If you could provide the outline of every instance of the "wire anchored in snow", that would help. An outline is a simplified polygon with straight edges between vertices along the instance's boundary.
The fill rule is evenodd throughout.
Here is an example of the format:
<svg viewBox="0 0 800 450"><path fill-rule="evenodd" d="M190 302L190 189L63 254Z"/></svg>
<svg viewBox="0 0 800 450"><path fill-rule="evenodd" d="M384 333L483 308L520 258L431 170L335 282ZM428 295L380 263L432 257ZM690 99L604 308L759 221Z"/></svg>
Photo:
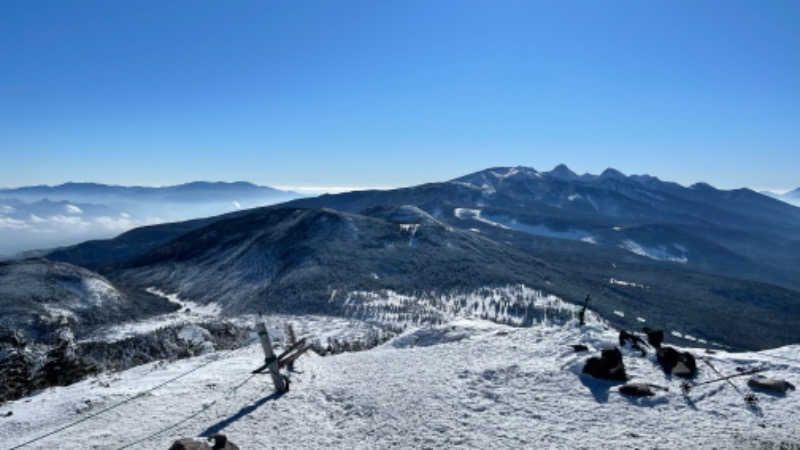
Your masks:
<svg viewBox="0 0 800 450"><path fill-rule="evenodd" d="M688 395L692 389L698 386L710 384L724 381L731 385L743 398L745 402L748 406L756 406L758 402L758 397L753 393L744 394L731 380L732 378L755 374L762 371L764 369L757 368L725 376L706 358L702 358L702 361L708 365L719 377L719 378L714 379L699 383L692 384L688 382L683 382L681 385L681 390L684 395Z"/></svg>
<svg viewBox="0 0 800 450"><path fill-rule="evenodd" d="M141 392L136 395L111 406L96 412L81 419L56 429L50 432L11 448L13 450L21 448L51 436L55 435L80 424L140 398L162 387L214 363L221 359L213 359L196 367L147 390ZM246 344L234 350L235 351L244 348Z"/></svg>

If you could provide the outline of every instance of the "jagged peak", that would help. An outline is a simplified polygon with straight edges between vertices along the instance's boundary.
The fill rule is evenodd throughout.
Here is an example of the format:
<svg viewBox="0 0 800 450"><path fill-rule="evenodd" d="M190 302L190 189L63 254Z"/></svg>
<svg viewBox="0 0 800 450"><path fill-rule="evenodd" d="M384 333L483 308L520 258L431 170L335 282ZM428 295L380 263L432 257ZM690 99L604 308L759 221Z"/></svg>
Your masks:
<svg viewBox="0 0 800 450"><path fill-rule="evenodd" d="M497 184L509 178L524 177L538 178L543 175L535 169L530 167L519 166L513 167L496 167L483 170L461 177L451 180L453 182L464 183L483 188L495 188Z"/></svg>

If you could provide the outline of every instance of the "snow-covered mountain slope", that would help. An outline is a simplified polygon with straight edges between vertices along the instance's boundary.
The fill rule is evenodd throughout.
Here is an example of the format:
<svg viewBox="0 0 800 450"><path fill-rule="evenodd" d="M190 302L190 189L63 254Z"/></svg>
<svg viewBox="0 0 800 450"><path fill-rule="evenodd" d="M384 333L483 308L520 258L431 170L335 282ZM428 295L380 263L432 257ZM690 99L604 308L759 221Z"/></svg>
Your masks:
<svg viewBox="0 0 800 450"><path fill-rule="evenodd" d="M118 286L94 272L69 264L36 259L0 262L0 327L21 332L36 340L59 327L69 325L79 334L87 328L108 323L115 323L127 319L136 319L173 311L177 308L166 300L154 295Z"/></svg>
<svg viewBox="0 0 800 450"><path fill-rule="evenodd" d="M509 241L523 248L544 249L570 254L570 250L558 249L558 244L542 244L543 238L589 242L600 250L563 243L566 248L585 254L599 251L618 259L610 247L619 248L619 242L649 240L648 248L668 248L674 244L673 236L682 235L680 243L687 251L680 255L671 254L659 260L700 272L760 281L799 290L800 255L800 209L746 189L723 190L701 183L686 187L646 175L627 176L611 168L598 175L578 175L562 165L549 172L540 172L530 167L495 167L448 181L395 190L347 193L291 201L288 206L322 207L357 213L368 207L383 205L415 205L455 228L478 229L486 236L501 242Z"/></svg>
<svg viewBox="0 0 800 450"><path fill-rule="evenodd" d="M11 448L81 420L85 421L34 442L23 448L104 449L129 448L164 449L177 438L221 432L242 449L271 448L694 448L798 448L800 433L796 425L800 407L795 390L783 396L759 393L757 406L749 408L736 388L723 382L694 387L687 396L681 392L679 379L666 377L656 364L654 356L622 349L630 381L650 383L669 388L649 398L628 398L617 392L617 385L579 374L586 358L616 344L617 332L594 320L580 330L574 321L564 326L513 328L478 320L460 319L439 327L411 330L380 347L369 351L327 357L303 356L292 375L291 391L280 397L272 396L269 376L248 377L264 358L258 345L169 364L151 364L113 375L104 375L67 387L48 390L34 397L1 406L0 417L0 440ZM700 358L706 359L724 374L734 374L738 368L763 368L765 375L800 384L800 345L753 353L707 353L689 348L698 358L698 383L718 377ZM744 393L750 392L745 377L730 380ZM574 353L571 344L587 344L591 353ZM127 401L115 409L103 410Z"/></svg>
<svg viewBox="0 0 800 450"><path fill-rule="evenodd" d="M448 227L415 207L372 208L359 215L323 209L274 208L257 210L245 216L223 220L188 233L157 248L111 274L116 279L142 287L156 287L165 292L177 292L198 303L218 302L224 313L235 314L258 312L319 313L335 312L341 305L330 301L337 291L392 289L399 290L440 290L520 283L543 286L545 277L552 272L543 262L523 252L467 231Z"/></svg>

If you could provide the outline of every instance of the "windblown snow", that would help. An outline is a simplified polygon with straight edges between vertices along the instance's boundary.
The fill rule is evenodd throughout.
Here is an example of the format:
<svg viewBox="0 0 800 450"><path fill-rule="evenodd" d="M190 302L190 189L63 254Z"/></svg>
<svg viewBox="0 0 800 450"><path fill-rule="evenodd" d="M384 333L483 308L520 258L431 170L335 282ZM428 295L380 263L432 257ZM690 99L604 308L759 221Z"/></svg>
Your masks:
<svg viewBox="0 0 800 450"><path fill-rule="evenodd" d="M33 397L0 406L0 438L5 446L17 446L127 400L123 405L30 444L27 448L96 449L138 448L165 449L177 438L222 433L242 449L283 448L336 448L349 449L410 448L797 448L800 438L797 420L800 410L796 391L783 396L758 393L758 406L748 407L737 389L750 393L743 377L730 382L697 386L684 396L679 379L666 377L656 364L654 355L622 348L626 370L632 381L654 384L668 389L648 398L628 398L617 392L617 385L580 374L586 358L617 344L617 332L591 317L589 324L580 329L574 320L562 326L543 324L530 328L515 328L476 319L459 318L440 326L409 329L397 338L372 350L326 357L302 356L291 376L291 390L283 396L273 396L269 375L248 376L264 360L260 346L252 345L239 350L214 353L168 364L153 363L115 374L104 374L71 386L49 389ZM719 377L699 358L706 359L724 374L736 374L738 369L762 368L765 375L800 384L800 345L760 352L708 354L700 349L688 349L698 357L698 383ZM139 397L140 393L182 375L180 379ZM586 344L591 352L574 353L572 344Z"/></svg>
<svg viewBox="0 0 800 450"><path fill-rule="evenodd" d="M574 240L580 240L591 243L595 243L595 241L587 231L577 229L555 230L543 224L538 224L532 225L520 222L513 218L502 216L493 216L484 214L481 209L455 208L454 213L455 217L462 220L471 219L496 227L503 229L509 229L537 236L547 237L559 239Z"/></svg>
<svg viewBox="0 0 800 450"><path fill-rule="evenodd" d="M685 256L686 248L678 244L672 246L681 252L681 256L676 256L663 246L655 247L648 247L640 244L632 240L626 240L619 246L635 254L656 260L680 263L687 263L689 259Z"/></svg>

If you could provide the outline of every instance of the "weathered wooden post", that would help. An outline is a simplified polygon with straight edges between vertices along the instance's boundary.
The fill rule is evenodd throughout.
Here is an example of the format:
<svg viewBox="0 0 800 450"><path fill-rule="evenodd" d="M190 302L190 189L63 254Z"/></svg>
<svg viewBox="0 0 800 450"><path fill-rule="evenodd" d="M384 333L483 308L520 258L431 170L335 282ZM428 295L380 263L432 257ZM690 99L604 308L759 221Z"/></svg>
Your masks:
<svg viewBox="0 0 800 450"><path fill-rule="evenodd" d="M275 392L282 393L288 390L285 382L279 371L278 359L274 353L271 341L264 322L260 320L256 323L256 328L265 356L265 364L269 370L273 381Z"/></svg>

